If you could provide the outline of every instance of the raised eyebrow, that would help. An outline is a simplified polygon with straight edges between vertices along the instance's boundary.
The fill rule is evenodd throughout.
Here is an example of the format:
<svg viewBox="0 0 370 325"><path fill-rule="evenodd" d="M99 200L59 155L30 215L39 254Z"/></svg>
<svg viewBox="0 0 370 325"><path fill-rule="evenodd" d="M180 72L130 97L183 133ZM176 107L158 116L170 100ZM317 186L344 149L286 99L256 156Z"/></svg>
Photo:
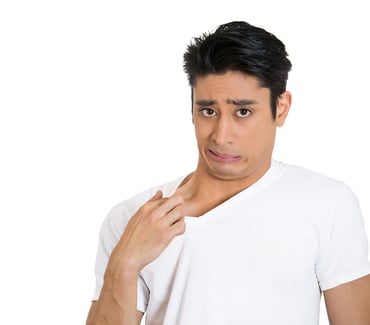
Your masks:
<svg viewBox="0 0 370 325"><path fill-rule="evenodd" d="M214 100L197 100L195 103L196 105L201 106L212 106L216 104L216 101Z"/></svg>
<svg viewBox="0 0 370 325"><path fill-rule="evenodd" d="M237 99L228 99L227 102L228 104L232 104L236 106L247 106L255 104L257 104L258 103L254 100L244 99L235 100Z"/></svg>

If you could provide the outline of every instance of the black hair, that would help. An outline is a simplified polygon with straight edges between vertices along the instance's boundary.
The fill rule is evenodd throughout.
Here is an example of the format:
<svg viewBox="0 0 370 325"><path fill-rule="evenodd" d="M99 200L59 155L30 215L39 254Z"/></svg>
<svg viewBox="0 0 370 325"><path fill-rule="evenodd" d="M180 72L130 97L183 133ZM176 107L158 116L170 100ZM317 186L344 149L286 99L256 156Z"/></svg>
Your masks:
<svg viewBox="0 0 370 325"><path fill-rule="evenodd" d="M238 71L256 77L259 81L261 87L265 87L270 89L271 97L271 109L274 120L276 116L276 104L278 96L285 92L289 72L292 66L284 45L277 37L263 29L242 21L233 21L219 26L214 32L202 34L200 37L193 38L184 54L184 70L187 75L190 86L193 88L197 77L201 77L211 74L223 74L229 71Z"/></svg>

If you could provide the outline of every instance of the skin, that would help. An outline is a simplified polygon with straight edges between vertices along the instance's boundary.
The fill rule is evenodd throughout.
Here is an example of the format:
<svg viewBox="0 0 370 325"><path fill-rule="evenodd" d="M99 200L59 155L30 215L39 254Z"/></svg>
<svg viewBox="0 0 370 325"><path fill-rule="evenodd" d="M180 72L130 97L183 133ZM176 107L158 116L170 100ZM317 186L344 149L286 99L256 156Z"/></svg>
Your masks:
<svg viewBox="0 0 370 325"><path fill-rule="evenodd" d="M276 128L282 126L288 114L291 102L291 95L288 91L284 93L277 99L277 115L275 121L272 116L270 104L270 92L268 88L260 88L257 78L237 72L229 72L221 75L210 75L197 78L193 91L193 122L198 145L199 155L198 164L195 172L188 177L178 189L177 193L182 195L185 201L185 212L187 216L199 216L218 205L237 193L253 184L266 173L270 166L276 133Z"/></svg>
<svg viewBox="0 0 370 325"><path fill-rule="evenodd" d="M273 119L270 106L270 89L260 87L257 78L240 73L231 71L221 75L212 74L204 77L198 77L193 88L193 122L198 145L199 157L196 170L185 179L171 198L163 198L161 192L157 192L152 199L142 206L130 220L119 242L113 251L108 264L100 299L92 304L86 324L102 324L129 325L140 324L142 313L136 310L138 274L143 267L158 257L174 238L185 232L184 215L198 217L254 183L264 175L270 166L277 128L283 125L289 112L291 101L291 93L285 92L277 98L277 116ZM331 325L370 325L370 277L368 276L323 292Z"/></svg>
<svg viewBox="0 0 370 325"><path fill-rule="evenodd" d="M359 279L343 284L331 289L324 291L324 297L329 320L331 325L366 325L370 324L370 274Z"/></svg>

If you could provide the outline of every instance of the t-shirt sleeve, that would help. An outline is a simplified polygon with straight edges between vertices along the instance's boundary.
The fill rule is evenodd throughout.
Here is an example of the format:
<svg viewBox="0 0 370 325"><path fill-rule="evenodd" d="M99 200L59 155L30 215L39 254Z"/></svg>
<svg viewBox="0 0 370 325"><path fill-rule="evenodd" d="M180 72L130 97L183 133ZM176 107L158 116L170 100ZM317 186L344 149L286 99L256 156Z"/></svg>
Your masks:
<svg viewBox="0 0 370 325"><path fill-rule="evenodd" d="M354 193L346 186L344 185L337 198L334 210L322 231L320 242L320 249L316 265L316 272L321 290L326 290L337 286L341 284L355 280L370 273L370 265L368 257L368 240L365 232L364 221L360 209L358 200Z"/></svg>
<svg viewBox="0 0 370 325"><path fill-rule="evenodd" d="M99 299L104 282L104 274L111 254L114 248L121 237L124 230L130 217L125 202L124 202L114 207L110 212L109 212L102 225L100 231L99 241L96 258L95 269L95 274L96 280L95 289L92 300L95 301ZM146 311L149 298L149 291L141 274L139 274L138 281L138 296L137 309L142 312Z"/></svg>

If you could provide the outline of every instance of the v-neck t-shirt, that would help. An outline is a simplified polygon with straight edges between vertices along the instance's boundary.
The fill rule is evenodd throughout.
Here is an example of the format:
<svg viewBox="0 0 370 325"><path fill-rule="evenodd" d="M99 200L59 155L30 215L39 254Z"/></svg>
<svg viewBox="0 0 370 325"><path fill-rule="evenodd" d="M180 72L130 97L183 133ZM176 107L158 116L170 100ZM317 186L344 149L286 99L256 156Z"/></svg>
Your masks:
<svg viewBox="0 0 370 325"><path fill-rule="evenodd" d="M199 217L185 217L186 233L174 239L158 258L141 270L138 280L138 310L146 313L146 324L151 325L240 325L244 324L305 325L319 324L319 311L321 291L326 290L369 274L368 244L363 221L357 198L346 184L310 170L276 161L272 161L270 168L256 183ZM99 298L106 266L110 255L131 216L160 189L166 197L172 195L185 177L181 177L174 181L145 191L115 206L109 213L102 226L96 264L96 288L93 300Z"/></svg>

